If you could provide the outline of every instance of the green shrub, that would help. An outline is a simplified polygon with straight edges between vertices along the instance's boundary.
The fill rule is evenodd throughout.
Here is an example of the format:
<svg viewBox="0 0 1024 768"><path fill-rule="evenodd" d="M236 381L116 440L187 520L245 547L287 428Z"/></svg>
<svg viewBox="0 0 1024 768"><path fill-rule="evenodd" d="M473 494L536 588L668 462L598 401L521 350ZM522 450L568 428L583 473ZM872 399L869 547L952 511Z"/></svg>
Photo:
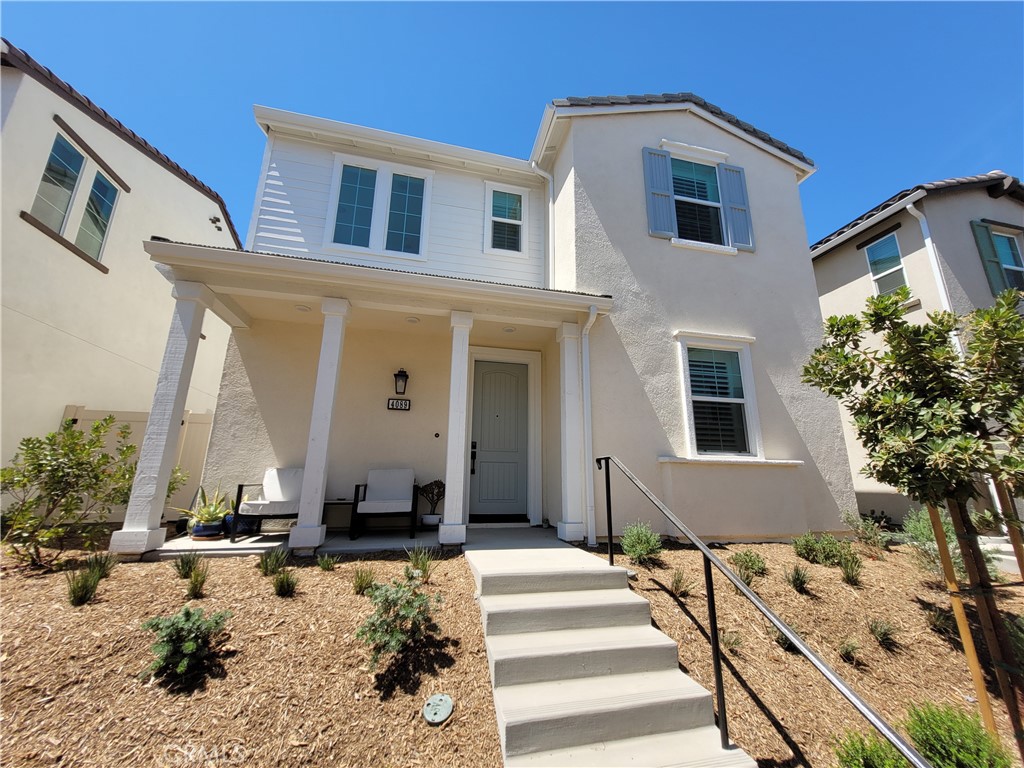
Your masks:
<svg viewBox="0 0 1024 768"><path fill-rule="evenodd" d="M117 557L112 553L106 551L101 553L94 553L87 556L85 563L86 570L96 573L97 580L109 577L117 564Z"/></svg>
<svg viewBox="0 0 1024 768"><path fill-rule="evenodd" d="M189 576L189 581L187 591L187 598L191 600L194 599L201 599L204 595L204 587L208 577L209 569L209 564L204 561L197 564L192 570Z"/></svg>
<svg viewBox="0 0 1024 768"><path fill-rule="evenodd" d="M909 768L909 764L891 744L872 731L867 736L855 731L847 731L846 735L836 744L835 752L839 768Z"/></svg>
<svg viewBox="0 0 1024 768"><path fill-rule="evenodd" d="M353 576L353 589L355 594L362 595L366 593L375 583L375 575L373 569L368 566L363 568L357 568Z"/></svg>
<svg viewBox="0 0 1024 768"><path fill-rule="evenodd" d="M809 571L801 565L795 564L792 570L785 571L785 579L795 591L801 594L807 594L808 590L808 586L811 579Z"/></svg>
<svg viewBox="0 0 1024 768"><path fill-rule="evenodd" d="M727 631L719 630L719 636L720 644L726 651L733 652L743 645L743 639L739 632L733 631Z"/></svg>
<svg viewBox="0 0 1024 768"><path fill-rule="evenodd" d="M851 550L847 549L842 551L840 555L839 566L842 572L843 581L848 584L855 587L860 585L863 566L861 558Z"/></svg>
<svg viewBox="0 0 1024 768"><path fill-rule="evenodd" d="M817 540L813 533L808 532L795 538L793 542L794 551L797 556L812 563L817 563L818 549Z"/></svg>
<svg viewBox="0 0 1024 768"><path fill-rule="evenodd" d="M202 609L194 609L185 605L178 614L168 617L153 617L141 626L156 633L158 640L152 647L156 657L149 669L157 677L180 682L205 672L208 665L214 658L216 641L223 631L229 612L222 611L205 618Z"/></svg>
<svg viewBox="0 0 1024 768"><path fill-rule="evenodd" d="M845 639L840 645L838 649L838 654L843 661L849 664L857 664L857 653L859 649L859 645L854 639Z"/></svg>
<svg viewBox="0 0 1024 768"><path fill-rule="evenodd" d="M954 633L954 619L950 610L937 607L926 610L925 615L925 619L930 629L938 634L952 636ZM1010 625L1008 621L1007 625L1008 629Z"/></svg>
<svg viewBox="0 0 1024 768"><path fill-rule="evenodd" d="M94 570L86 569L80 569L65 572L65 576L69 601L72 606L80 606L91 601L95 595L101 577Z"/></svg>
<svg viewBox="0 0 1024 768"><path fill-rule="evenodd" d="M273 549L264 551L260 556L257 566L263 576L270 576L275 575L283 569L287 563L288 557L288 550L278 547Z"/></svg>
<svg viewBox="0 0 1024 768"><path fill-rule="evenodd" d="M189 579L193 571L204 560L204 556L199 552L193 550L188 552L183 552L176 557L173 562L173 567L179 578L184 579Z"/></svg>
<svg viewBox="0 0 1024 768"><path fill-rule="evenodd" d="M1012 759L996 740L982 726L977 716L948 705L941 706L926 703L919 706L913 704L909 710L909 716L906 726L908 734L918 750L936 768L1009 768Z"/></svg>
<svg viewBox="0 0 1024 768"><path fill-rule="evenodd" d="M896 628L889 621L880 619L871 619L868 624L869 630L872 635L883 649L892 651L898 647L898 643L896 639Z"/></svg>
<svg viewBox="0 0 1024 768"><path fill-rule="evenodd" d="M337 563L337 559L335 556L328 554L319 554L317 557L317 566L323 571L334 571Z"/></svg>
<svg viewBox="0 0 1024 768"><path fill-rule="evenodd" d="M406 550L409 560L409 567L414 571L419 571L418 577L423 584L429 583L432 570L434 565L435 553L432 548L424 547L420 545L416 545L411 551Z"/></svg>
<svg viewBox="0 0 1024 768"><path fill-rule="evenodd" d="M759 554L751 550L744 550L734 554L729 558L729 562L737 567L737 571L741 568L748 570L756 576L764 576L768 573L764 558Z"/></svg>
<svg viewBox="0 0 1024 768"><path fill-rule="evenodd" d="M297 580L292 572L285 570L279 570L274 575L273 584L275 593L278 597L289 598L294 596L296 589Z"/></svg>
<svg viewBox="0 0 1024 768"><path fill-rule="evenodd" d="M929 513L926 507L908 512L904 520L902 539L913 551L915 560L919 567L939 577L943 577L943 570ZM947 510L940 509L939 514L957 581L965 581L967 577L966 571L953 524ZM981 552L986 565L992 572L993 559L992 550L982 547Z"/></svg>
<svg viewBox="0 0 1024 768"><path fill-rule="evenodd" d="M817 539L817 563L825 566L834 567L839 565L843 554L843 544L830 534L824 534ZM851 546L846 542L846 547Z"/></svg>
<svg viewBox="0 0 1024 768"><path fill-rule="evenodd" d="M1015 657L1019 666L1024 666L1024 617L1015 615L1011 613L1005 613L1004 616L1006 629L1008 634Z"/></svg>
<svg viewBox="0 0 1024 768"><path fill-rule="evenodd" d="M402 580L393 580L389 585L375 584L366 591L376 609L357 630L356 638L368 645L371 651L370 667L375 669L383 655L400 653L408 648L414 648L416 643L439 631L431 615L431 603L441 604L441 595L429 596L418 591L422 581L416 578Z"/></svg>
<svg viewBox="0 0 1024 768"><path fill-rule="evenodd" d="M673 570L670 588L673 595L684 598L689 596L692 590L693 583L686 575L683 570L678 568Z"/></svg>
<svg viewBox="0 0 1024 768"><path fill-rule="evenodd" d="M892 537L885 531L879 523L869 518L862 517L859 513L847 510L841 514L842 522L852 529L858 541L870 550L876 559L881 559L883 552L888 550Z"/></svg>
<svg viewBox="0 0 1024 768"><path fill-rule="evenodd" d="M659 534L654 533L646 522L636 521L638 522L626 525L620 540L620 544L623 551L633 563L641 565L656 562L661 551L661 538Z"/></svg>

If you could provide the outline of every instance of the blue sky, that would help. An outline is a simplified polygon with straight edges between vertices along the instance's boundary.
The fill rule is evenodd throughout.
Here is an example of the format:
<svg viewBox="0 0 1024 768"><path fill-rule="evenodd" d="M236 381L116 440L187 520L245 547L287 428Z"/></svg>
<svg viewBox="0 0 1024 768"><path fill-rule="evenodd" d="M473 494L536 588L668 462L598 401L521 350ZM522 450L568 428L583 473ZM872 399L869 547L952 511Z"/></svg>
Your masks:
<svg viewBox="0 0 1024 768"><path fill-rule="evenodd" d="M1001 169L1021 177L1024 163L1024 3L384 3L3 3L0 12L2 34L222 194L244 239L264 145L250 108L257 103L519 157L528 156L545 102L564 96L692 91L810 155L820 170L801 186L810 242L823 236L899 190L924 181Z"/></svg>

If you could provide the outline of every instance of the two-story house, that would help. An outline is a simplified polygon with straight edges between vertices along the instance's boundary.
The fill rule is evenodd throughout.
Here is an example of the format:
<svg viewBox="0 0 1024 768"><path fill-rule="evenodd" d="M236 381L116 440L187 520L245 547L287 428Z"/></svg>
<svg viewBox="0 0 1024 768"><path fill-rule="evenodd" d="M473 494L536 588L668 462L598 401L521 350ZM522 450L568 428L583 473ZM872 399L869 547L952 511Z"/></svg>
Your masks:
<svg viewBox="0 0 1024 768"><path fill-rule="evenodd" d="M690 93L655 96L557 100L546 107L530 158L518 159L264 107L254 109L267 143L245 250L152 241L144 247L173 280L177 304L155 400L167 417L149 428L125 527L112 539L113 550L141 553L163 542L157 511L202 317L208 309L232 326L205 475L208 486L253 482L270 466L305 469L292 547L316 547L326 536L325 499L348 496L373 467L413 467L420 482L443 477L447 487L439 541L464 543L476 524L552 521L562 539L595 541L640 518L669 533L655 509L639 496L623 496L610 532L602 520L603 483L595 480L595 457L615 454L700 535L720 539L770 539L839 528L839 510L855 503L837 405L800 384L800 367L820 338L821 323L797 186L815 170L805 155Z"/></svg>
<svg viewBox="0 0 1024 768"><path fill-rule="evenodd" d="M961 314L992 304L993 297L1009 288L1024 289L1024 189L1019 180L999 170L985 174L925 183L901 191L811 246L811 254L822 312L826 316L861 313L869 296L887 294L905 285L911 292L907 318L912 322L927 323L927 312L952 311ZM912 505L909 499L859 472L868 459L848 418L844 418L844 431L860 513L900 519Z"/></svg>
<svg viewBox="0 0 1024 768"><path fill-rule="evenodd" d="M65 415L84 422L110 412L136 425L135 441L141 440L159 370L173 304L167 282L144 253L142 243L154 235L229 247L240 245L221 196L6 39L0 50L0 114L3 150L2 185L2 438L0 444L3 462L11 459L23 437L44 435L58 428ZM186 505L201 473L229 331L228 326L211 317L197 351L193 375L181 406L192 413L187 436L173 458L191 469L190 485L176 498Z"/></svg>

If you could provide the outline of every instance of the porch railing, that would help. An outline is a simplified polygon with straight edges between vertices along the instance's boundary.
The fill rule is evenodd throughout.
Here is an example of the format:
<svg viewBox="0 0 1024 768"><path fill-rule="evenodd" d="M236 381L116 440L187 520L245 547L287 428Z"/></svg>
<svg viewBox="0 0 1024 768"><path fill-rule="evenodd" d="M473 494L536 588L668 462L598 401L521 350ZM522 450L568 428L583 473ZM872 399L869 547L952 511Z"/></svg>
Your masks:
<svg viewBox="0 0 1024 768"><path fill-rule="evenodd" d="M862 699L853 691L845 681L807 645L803 639L776 614L724 563L711 551L707 544L698 537L683 523L620 461L614 455L595 459L599 469L604 472L608 541L608 560L610 565L614 565L612 526L611 465L615 465L623 474L661 513L667 520L701 552L708 605L709 631L721 743L723 748L729 748L728 718L723 683L722 666L712 568L717 568L733 585L788 641L866 720L916 768L933 768L930 763L908 743Z"/></svg>

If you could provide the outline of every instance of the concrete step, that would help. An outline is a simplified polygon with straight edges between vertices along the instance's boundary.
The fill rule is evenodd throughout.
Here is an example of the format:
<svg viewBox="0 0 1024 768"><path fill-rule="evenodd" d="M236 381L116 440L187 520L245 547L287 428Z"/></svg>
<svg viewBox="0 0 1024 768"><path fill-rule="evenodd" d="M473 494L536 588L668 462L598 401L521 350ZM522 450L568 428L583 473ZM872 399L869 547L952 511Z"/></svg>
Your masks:
<svg viewBox="0 0 1024 768"><path fill-rule="evenodd" d="M611 626L650 625L650 603L645 599L622 587L614 589L487 595L480 598L485 634L490 636L505 634Z"/></svg>
<svg viewBox="0 0 1024 768"><path fill-rule="evenodd" d="M650 625L546 631L487 636L486 643L493 687L575 678L677 669L678 665L677 647L674 641Z"/></svg>
<svg viewBox="0 0 1024 768"><path fill-rule="evenodd" d="M610 740L713 725L713 707L710 693L678 670L617 675L497 687L493 693L503 749L507 756L568 747Z"/></svg>
<svg viewBox="0 0 1024 768"><path fill-rule="evenodd" d="M718 727L711 726L670 733L596 742L586 745L536 752L508 757L505 761L505 768L649 768L756 768L757 763L738 748L721 749Z"/></svg>
<svg viewBox="0 0 1024 768"><path fill-rule="evenodd" d="M464 553L474 575L478 591L483 596L508 594L611 589L625 587L627 583L627 572L625 568L608 566L597 557L572 547L528 550L528 556L521 550L469 550Z"/></svg>

